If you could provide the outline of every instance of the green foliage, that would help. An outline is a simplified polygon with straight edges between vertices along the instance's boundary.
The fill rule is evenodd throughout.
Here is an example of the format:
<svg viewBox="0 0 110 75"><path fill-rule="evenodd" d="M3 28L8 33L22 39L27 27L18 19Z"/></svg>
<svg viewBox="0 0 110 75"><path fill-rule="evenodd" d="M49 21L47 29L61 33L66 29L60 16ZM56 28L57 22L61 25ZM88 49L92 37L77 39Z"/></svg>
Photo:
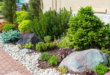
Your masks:
<svg viewBox="0 0 110 75"><path fill-rule="evenodd" d="M46 51L44 54L43 52L40 56L40 59L45 61L49 60L50 56Z"/></svg>
<svg viewBox="0 0 110 75"><path fill-rule="evenodd" d="M55 10L51 10L51 8L48 12L47 10L43 15L43 12L40 12L39 14L39 18L35 18L33 21L34 24L30 27L30 31L34 33L40 37L40 38L44 38L45 36L50 35L52 37L52 41L54 37L52 36L55 35L56 37L61 35L62 33L67 31L68 27L68 22L70 18L72 11L70 11L72 10L68 11L64 8L65 9L60 9L60 10L58 14Z"/></svg>
<svg viewBox="0 0 110 75"><path fill-rule="evenodd" d="M2 29L6 31L6 32L12 29L15 29L15 25L11 24L7 24L3 26Z"/></svg>
<svg viewBox="0 0 110 75"><path fill-rule="evenodd" d="M20 36L20 32L19 32L15 30L9 30L7 33L3 32L0 36L3 38L0 40L4 42L2 43L14 43L18 41Z"/></svg>
<svg viewBox="0 0 110 75"><path fill-rule="evenodd" d="M40 42L36 44L36 50L40 51L45 50L47 50L47 44L44 43L44 42Z"/></svg>
<svg viewBox="0 0 110 75"><path fill-rule="evenodd" d="M108 31L107 36L109 38L107 38L109 41L110 43L110 24L109 22L106 26L105 24L105 29L109 30Z"/></svg>
<svg viewBox="0 0 110 75"><path fill-rule="evenodd" d="M67 68L66 70L64 66L60 66L56 69L61 72L61 74L67 73Z"/></svg>
<svg viewBox="0 0 110 75"><path fill-rule="evenodd" d="M51 49L56 47L56 46L55 42L49 42L51 43L46 43L48 49Z"/></svg>
<svg viewBox="0 0 110 75"><path fill-rule="evenodd" d="M108 67L102 64L101 63L100 61L98 66L97 64L94 69L94 71L101 75L103 75L110 69Z"/></svg>
<svg viewBox="0 0 110 75"><path fill-rule="evenodd" d="M56 66L57 64L58 57L54 55L51 57L50 58L48 61L48 63L52 66Z"/></svg>
<svg viewBox="0 0 110 75"><path fill-rule="evenodd" d="M3 0L4 3L3 4L2 9L1 7L2 13L3 15L5 20L11 23L13 23L15 18L16 18L16 12L15 14L16 6L16 0L10 0L6 1L8 0Z"/></svg>
<svg viewBox="0 0 110 75"><path fill-rule="evenodd" d="M57 46L54 44L56 43L52 42L48 43L40 42L37 44L36 45L36 50L40 51L44 50L51 49Z"/></svg>
<svg viewBox="0 0 110 75"><path fill-rule="evenodd" d="M92 10L92 7L90 6L88 6L84 8L82 7L81 6L80 10L79 10L77 15L70 19L69 24L69 28L68 32L70 41L70 43L72 46L73 47L79 50L80 49L96 48L97 47L101 49L101 47L106 47L104 46L110 42L106 41L105 40L106 35L107 37L108 30L105 28L103 27L105 27L103 22L96 16L94 14Z"/></svg>
<svg viewBox="0 0 110 75"><path fill-rule="evenodd" d="M25 48L29 49L33 47L33 45L30 41L30 43L26 43L24 46L24 48Z"/></svg>
<svg viewBox="0 0 110 75"><path fill-rule="evenodd" d="M18 24L24 20L30 20L31 18L29 14L27 13L29 12L23 11L16 11L16 15L17 15L15 23L16 23Z"/></svg>
<svg viewBox="0 0 110 75"><path fill-rule="evenodd" d="M29 4L27 3L23 3L22 8L23 11L27 11L29 7L28 8Z"/></svg>
<svg viewBox="0 0 110 75"><path fill-rule="evenodd" d="M62 40L60 42L58 39L56 43L59 48L65 48L69 46L70 46L70 42L68 37L62 37Z"/></svg>
<svg viewBox="0 0 110 75"><path fill-rule="evenodd" d="M34 17L38 17L39 15L39 11L42 11L42 7L43 7L41 0L29 0L29 4L30 6L28 11L31 16Z"/></svg>
<svg viewBox="0 0 110 75"><path fill-rule="evenodd" d="M45 42L50 42L51 40L51 36L45 36L44 39Z"/></svg>
<svg viewBox="0 0 110 75"><path fill-rule="evenodd" d="M19 24L18 28L20 32L24 32L32 25L32 21L30 20L24 20Z"/></svg>

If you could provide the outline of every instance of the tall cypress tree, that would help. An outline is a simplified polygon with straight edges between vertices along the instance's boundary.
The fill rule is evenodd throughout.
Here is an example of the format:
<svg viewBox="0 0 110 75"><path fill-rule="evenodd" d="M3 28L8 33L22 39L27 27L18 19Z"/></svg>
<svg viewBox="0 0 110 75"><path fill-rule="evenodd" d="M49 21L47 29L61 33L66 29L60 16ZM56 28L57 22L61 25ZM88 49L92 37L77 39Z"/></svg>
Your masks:
<svg viewBox="0 0 110 75"><path fill-rule="evenodd" d="M16 5L16 0L3 0L4 3L3 6L1 10L2 10L2 14L3 14L5 20L11 23L13 23L15 18Z"/></svg>
<svg viewBox="0 0 110 75"><path fill-rule="evenodd" d="M29 14L33 16L34 17L38 17L39 13L39 11L42 11L42 5L43 7L42 2L41 0L29 0L29 6L30 4L29 10Z"/></svg>

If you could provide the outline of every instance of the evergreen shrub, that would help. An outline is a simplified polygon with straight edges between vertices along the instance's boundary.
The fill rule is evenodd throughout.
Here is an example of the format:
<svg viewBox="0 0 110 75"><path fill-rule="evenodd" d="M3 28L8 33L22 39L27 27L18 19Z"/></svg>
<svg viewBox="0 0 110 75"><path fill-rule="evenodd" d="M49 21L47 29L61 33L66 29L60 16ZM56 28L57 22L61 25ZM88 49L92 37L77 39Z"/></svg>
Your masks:
<svg viewBox="0 0 110 75"><path fill-rule="evenodd" d="M62 33L67 31L68 27L68 22L70 18L72 12L70 11L72 10L68 11L64 8L65 9L60 9L58 13L54 10L51 10L51 8L48 12L47 10L43 15L43 12L40 12L39 14L39 18L35 18L33 21L34 24L30 27L30 31L34 33L39 36L39 37L43 39L45 36L50 35L52 37L52 41L54 37L53 38L54 34L56 37L61 35Z"/></svg>
<svg viewBox="0 0 110 75"><path fill-rule="evenodd" d="M23 11L16 11L16 19L15 23L19 24L21 22L24 20L30 20L31 18L29 14L27 13L29 12Z"/></svg>
<svg viewBox="0 0 110 75"><path fill-rule="evenodd" d="M106 47L104 46L110 42L106 41L105 42L105 38L107 35L108 31L105 27L104 29L105 25L104 27L104 22L103 22L96 16L94 14L91 6L88 6L84 8L83 7L79 8L81 9L79 10L77 15L70 19L69 24L69 28L68 32L71 45L75 48L79 50L82 49L96 48L97 46L100 50L101 48L102 47Z"/></svg>
<svg viewBox="0 0 110 75"><path fill-rule="evenodd" d="M19 24L18 28L21 33L25 32L32 24L32 21L30 20L24 20Z"/></svg>
<svg viewBox="0 0 110 75"><path fill-rule="evenodd" d="M12 29L14 30L15 29L15 25L11 24L7 24L3 26L2 29L7 32L8 31Z"/></svg>

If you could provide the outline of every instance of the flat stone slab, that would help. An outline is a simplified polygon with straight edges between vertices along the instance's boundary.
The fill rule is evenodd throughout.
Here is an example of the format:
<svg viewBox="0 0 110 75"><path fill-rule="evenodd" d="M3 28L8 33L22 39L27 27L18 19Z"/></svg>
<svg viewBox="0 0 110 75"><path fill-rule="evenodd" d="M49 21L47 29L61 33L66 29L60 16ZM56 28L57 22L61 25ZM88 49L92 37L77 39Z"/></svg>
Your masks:
<svg viewBox="0 0 110 75"><path fill-rule="evenodd" d="M14 71L16 72L12 72L4 75L21 75L18 71Z"/></svg>
<svg viewBox="0 0 110 75"><path fill-rule="evenodd" d="M104 74L105 75L110 75L110 71Z"/></svg>

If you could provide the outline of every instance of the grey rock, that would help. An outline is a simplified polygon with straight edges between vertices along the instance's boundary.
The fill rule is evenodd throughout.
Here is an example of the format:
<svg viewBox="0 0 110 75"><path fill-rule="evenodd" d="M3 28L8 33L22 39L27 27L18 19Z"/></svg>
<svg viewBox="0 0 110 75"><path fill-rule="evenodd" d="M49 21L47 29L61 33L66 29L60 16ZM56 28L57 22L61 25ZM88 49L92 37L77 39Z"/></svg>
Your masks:
<svg viewBox="0 0 110 75"><path fill-rule="evenodd" d="M24 52L29 52L27 53L32 52L34 51L34 50L24 48L24 49L21 50Z"/></svg>
<svg viewBox="0 0 110 75"><path fill-rule="evenodd" d="M67 69L75 72L83 72L83 70L88 68L89 69L92 71L93 71L93 68L97 65L98 65L100 60L103 62L101 63L107 65L108 64L107 55L108 54L103 53L99 50L95 49L90 49L86 50L77 52L74 52L69 55L65 58L63 59L59 66L63 66L63 64L66 68L67 66Z"/></svg>
<svg viewBox="0 0 110 75"><path fill-rule="evenodd" d="M22 46L26 44L26 43L30 43L31 42L34 46L35 48L36 44L36 43L41 42L45 42L43 40L38 37L38 36L33 33L26 33L23 37L23 38L18 41L17 44L21 44Z"/></svg>

